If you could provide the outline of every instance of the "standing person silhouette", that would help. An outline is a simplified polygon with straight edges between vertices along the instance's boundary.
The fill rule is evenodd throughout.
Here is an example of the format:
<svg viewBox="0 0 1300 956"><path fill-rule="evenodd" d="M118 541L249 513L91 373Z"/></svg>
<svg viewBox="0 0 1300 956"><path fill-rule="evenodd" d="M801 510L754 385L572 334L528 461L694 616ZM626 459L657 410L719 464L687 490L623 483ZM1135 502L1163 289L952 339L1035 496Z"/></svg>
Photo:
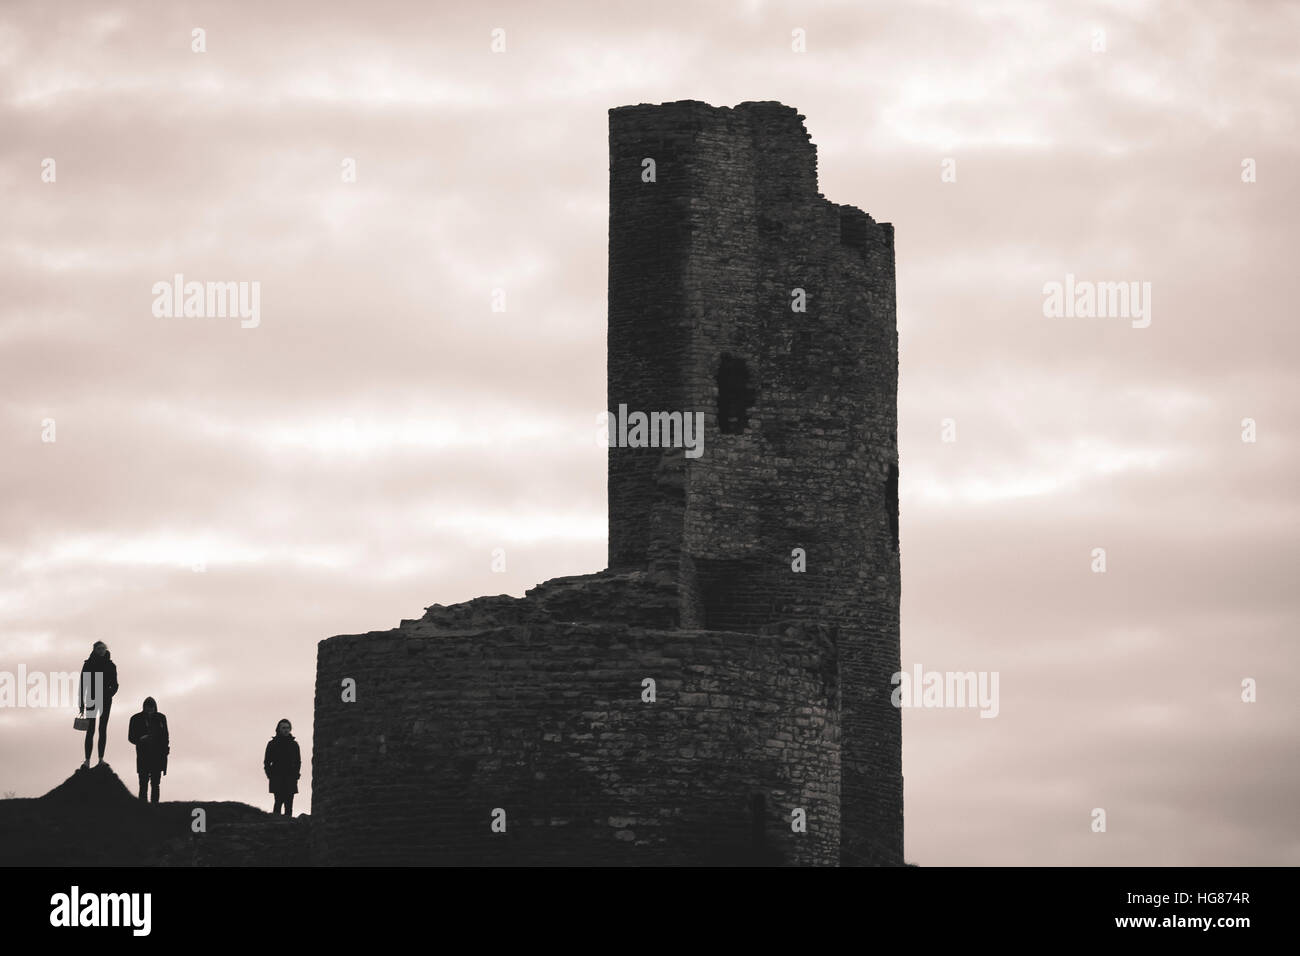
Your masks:
<svg viewBox="0 0 1300 956"><path fill-rule="evenodd" d="M297 781L300 775L301 759L299 746L291 733L291 722L287 719L283 719L277 724L275 736L268 742L264 757L264 767L269 783L268 789L275 797L273 814L279 815L282 807L286 818L292 817L293 798L297 791Z"/></svg>
<svg viewBox="0 0 1300 956"><path fill-rule="evenodd" d="M91 654L83 664L81 675L81 688L78 713L85 714L89 711L89 722L84 741L84 761L80 769L89 768L92 746L97 725L99 730L97 766L103 764L106 741L107 727L111 709L112 698L118 688L117 670L105 642L97 641L93 646Z"/></svg>
<svg viewBox="0 0 1300 956"><path fill-rule="evenodd" d="M150 784L152 785L152 804L159 803L160 776L166 774L169 751L169 733L165 715L158 712L156 701L150 696L143 701L142 711L132 716L129 723L128 740L136 746L139 799L143 802Z"/></svg>

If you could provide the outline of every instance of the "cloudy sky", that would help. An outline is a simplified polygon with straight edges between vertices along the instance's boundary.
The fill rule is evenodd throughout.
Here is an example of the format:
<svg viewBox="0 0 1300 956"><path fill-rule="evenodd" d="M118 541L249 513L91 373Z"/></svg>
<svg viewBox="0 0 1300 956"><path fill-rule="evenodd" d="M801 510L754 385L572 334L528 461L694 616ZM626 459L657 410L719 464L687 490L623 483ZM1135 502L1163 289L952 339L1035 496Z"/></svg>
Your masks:
<svg viewBox="0 0 1300 956"><path fill-rule="evenodd" d="M1300 746L1297 429L1300 7L1279 3L611 3L35 2L0 7L0 671L74 671L97 638L111 645L123 682L107 759L132 782L125 718L151 693L170 718L174 754L163 798L236 799L270 807L259 761L278 718L290 717L309 760L316 641L391 626L421 610L605 566L605 455L590 439L604 397L608 108L638 102L779 100L800 109L818 149L822 193L896 225L905 666L999 672L1000 712L905 711L907 858L921 864L1300 864ZM62 781L82 759L68 711L0 708L0 790L35 797ZM260 322L154 316L152 286L173 277L261 282ZM1066 278L1152 283L1150 327L1121 318L1045 318L1043 285ZM492 549L506 549L507 572L491 572ZM1257 681L1257 703L1241 702L1243 679ZM1106 809L1106 833L1091 832L1093 808ZM1092 572L1093 548L1106 549L1106 573ZM506 312L491 311L492 289L506 290ZM806 53L792 51L792 30L806 30Z"/></svg>

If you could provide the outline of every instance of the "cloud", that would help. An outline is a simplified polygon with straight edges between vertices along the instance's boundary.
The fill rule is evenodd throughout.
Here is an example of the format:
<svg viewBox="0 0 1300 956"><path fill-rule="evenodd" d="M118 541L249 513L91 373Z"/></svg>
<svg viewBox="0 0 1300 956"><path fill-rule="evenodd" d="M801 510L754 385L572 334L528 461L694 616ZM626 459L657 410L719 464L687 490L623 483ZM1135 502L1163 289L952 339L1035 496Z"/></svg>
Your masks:
<svg viewBox="0 0 1300 956"><path fill-rule="evenodd" d="M1001 3L694 5L504 4L489 12L421 3L51 4L11 2L0 25L0 288L0 443L0 667L76 668L94 638L112 642L132 701L154 690L178 738L173 796L262 801L255 760L279 717L290 715L308 745L316 640L395 625L423 609L604 566L604 453L587 442L605 399L607 108L633 102L781 100L800 108L819 153L820 190L895 225L898 262L904 662L1003 673L1001 715L913 711L904 714L909 858L921 863L1297 863L1287 811L1300 796L1295 747L1296 490L1294 213L1300 195L1294 5L1103 3L1066 9ZM80 750L49 712L0 713L0 788L37 795L64 777ZM179 272L194 280L261 282L263 323L153 317L151 286ZM1065 277L1152 282L1153 322L1043 318L1043 284ZM1093 806L1111 811L1105 836L1087 828ZM1238 700L1244 676L1259 677L1259 703ZM507 53L489 53L491 27L507 29ZM1107 548L1107 574L1090 572L1092 548ZM193 27L207 30L208 53L190 52ZM790 52L793 28L807 30L808 53ZM508 550L508 573L491 572L495 547ZM1240 441L1245 417L1257 421L1258 442ZM41 182L42 159L57 161L57 182ZM1243 159L1256 160L1258 182L1241 182ZM956 160L956 182L940 180L943 159ZM46 418L57 421L57 442L40 441ZM957 442L941 441L943 419L956 421ZM356 160L357 182L342 182L344 159Z"/></svg>

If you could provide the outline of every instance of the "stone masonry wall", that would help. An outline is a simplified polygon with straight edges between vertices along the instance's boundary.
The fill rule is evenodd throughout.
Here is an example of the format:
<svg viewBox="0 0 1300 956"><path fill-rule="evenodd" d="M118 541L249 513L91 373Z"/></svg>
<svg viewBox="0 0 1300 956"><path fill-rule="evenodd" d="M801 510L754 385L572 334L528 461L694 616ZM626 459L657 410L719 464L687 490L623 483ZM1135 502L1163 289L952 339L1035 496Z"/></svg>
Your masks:
<svg viewBox="0 0 1300 956"><path fill-rule="evenodd" d="M483 610L441 609L392 631L330 638L319 643L313 764L314 837L316 862L353 865L492 864L836 864L839 852L838 710L833 647L812 632L735 634L551 619L536 592L566 589L565 578L534 590L527 599L482 599ZM576 580L584 590L577 602L590 612L620 599L600 576ZM807 811L807 833L792 832L791 811L797 806ZM506 810L506 832L494 834L490 826L494 807ZM356 680L356 702L342 702L343 679ZM656 680L656 702L641 699L646 676Z"/></svg>

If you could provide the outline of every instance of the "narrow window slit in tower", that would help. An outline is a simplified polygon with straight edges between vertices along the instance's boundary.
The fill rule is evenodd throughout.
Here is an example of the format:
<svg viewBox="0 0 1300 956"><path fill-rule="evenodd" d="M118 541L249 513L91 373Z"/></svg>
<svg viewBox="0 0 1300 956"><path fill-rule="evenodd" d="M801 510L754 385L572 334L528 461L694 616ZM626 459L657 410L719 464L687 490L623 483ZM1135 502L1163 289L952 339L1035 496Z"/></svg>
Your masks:
<svg viewBox="0 0 1300 956"><path fill-rule="evenodd" d="M897 463L890 462L888 466L886 497L885 503L889 518L892 541L892 549L894 553L899 553L899 518L898 485L899 476Z"/></svg>
<svg viewBox="0 0 1300 956"><path fill-rule="evenodd" d="M722 354L717 376L718 398L718 420L721 434L742 434L748 424L748 413L755 397L749 385L749 374L744 361L728 354Z"/></svg>

